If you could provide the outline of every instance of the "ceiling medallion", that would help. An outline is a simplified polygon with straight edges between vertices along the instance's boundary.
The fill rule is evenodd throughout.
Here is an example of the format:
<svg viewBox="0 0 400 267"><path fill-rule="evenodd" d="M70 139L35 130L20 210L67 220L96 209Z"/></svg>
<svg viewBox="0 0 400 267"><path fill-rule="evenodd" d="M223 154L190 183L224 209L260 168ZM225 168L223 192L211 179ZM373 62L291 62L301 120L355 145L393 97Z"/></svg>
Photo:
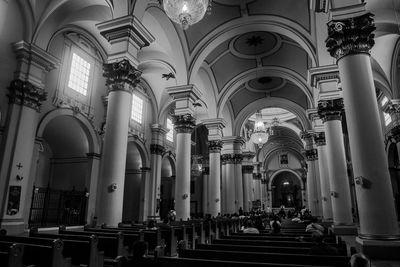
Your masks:
<svg viewBox="0 0 400 267"><path fill-rule="evenodd" d="M252 46L257 47L257 46L262 44L264 40L264 39L259 36L257 36L253 35L252 37L248 38L246 42L249 45L247 46Z"/></svg>
<svg viewBox="0 0 400 267"><path fill-rule="evenodd" d="M174 22L181 25L184 30L188 29L188 27L200 21L204 16L206 12L209 14L211 13L211 6L212 0L162 0L162 4L165 12L170 19Z"/></svg>
<svg viewBox="0 0 400 267"><path fill-rule="evenodd" d="M271 82L272 80L272 78L271 77L263 76L264 77L260 77L258 80L258 83L263 84L263 85Z"/></svg>

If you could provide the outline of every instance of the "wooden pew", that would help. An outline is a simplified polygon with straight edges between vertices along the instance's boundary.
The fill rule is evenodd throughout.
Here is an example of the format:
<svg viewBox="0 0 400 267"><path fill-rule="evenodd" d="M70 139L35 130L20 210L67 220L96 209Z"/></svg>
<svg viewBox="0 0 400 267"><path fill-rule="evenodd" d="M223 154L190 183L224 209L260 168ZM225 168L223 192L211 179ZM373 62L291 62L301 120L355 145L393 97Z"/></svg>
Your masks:
<svg viewBox="0 0 400 267"><path fill-rule="evenodd" d="M217 240L213 240L213 244L222 244L233 245L254 246L266 246L271 247L269 246L288 247L298 247L309 248L313 246L315 244L312 242L295 242L287 241L265 240L249 240L243 239L245 240L235 239L221 239ZM335 247L342 248L343 245L335 245Z"/></svg>
<svg viewBox="0 0 400 267"><path fill-rule="evenodd" d="M297 242L300 240L299 237L295 236L274 235L268 235L248 234L233 234L235 235L221 237L221 239L228 239L249 240L269 240L274 241L272 240L279 241L288 241ZM327 243L336 243L336 238L333 236L326 236L323 240ZM313 242L312 237L308 236L306 236L301 239L304 241L309 242Z"/></svg>
<svg viewBox="0 0 400 267"><path fill-rule="evenodd" d="M34 237L52 239L60 239L64 242L64 246L63 255L67 257L71 257L73 265L79 265L83 264L89 267L102 267L104 260L104 251L99 251L98 246L99 240L96 235L86 236L72 235L58 234L54 234L38 232L37 229L31 229L29 236Z"/></svg>
<svg viewBox="0 0 400 267"><path fill-rule="evenodd" d="M43 267L71 267L71 258L64 258L63 254L64 244L62 240L58 239L33 238L29 237L15 236L10 236L0 236L0 242L10 244L10 246L15 243L24 245L23 260L24 265L33 265Z"/></svg>
<svg viewBox="0 0 400 267"><path fill-rule="evenodd" d="M327 256L313 255L291 254L266 253L254 252L232 251L227 251L205 250L195 249L197 250L181 250L178 257L187 258L207 259L214 260L239 261L248 262L273 263L296 264L310 265L321 266L332 266L341 267L346 266L349 261L349 258L345 256Z"/></svg>
<svg viewBox="0 0 400 267"><path fill-rule="evenodd" d="M23 267L23 258L24 246L21 244L11 244L11 246L9 242L4 243L0 241L0 266L17 267Z"/></svg>
<svg viewBox="0 0 400 267"><path fill-rule="evenodd" d="M114 259L119 256L127 255L128 251L124 246L124 234L120 232L116 233L89 232L87 231L78 231L66 230L64 226L59 226L59 234L69 235L88 236L94 235L98 236L99 241L98 243L98 247L100 251L104 251L104 258L110 258ZM137 235L136 238L140 238ZM130 237L133 238L133 236Z"/></svg>
<svg viewBox="0 0 400 267"><path fill-rule="evenodd" d="M178 258L159 257L156 262L157 262L156 266L163 267L205 267L203 266L212 267L270 267L310 267L310 265L289 264L269 263L265 263L233 261L224 261L218 260L200 259Z"/></svg>

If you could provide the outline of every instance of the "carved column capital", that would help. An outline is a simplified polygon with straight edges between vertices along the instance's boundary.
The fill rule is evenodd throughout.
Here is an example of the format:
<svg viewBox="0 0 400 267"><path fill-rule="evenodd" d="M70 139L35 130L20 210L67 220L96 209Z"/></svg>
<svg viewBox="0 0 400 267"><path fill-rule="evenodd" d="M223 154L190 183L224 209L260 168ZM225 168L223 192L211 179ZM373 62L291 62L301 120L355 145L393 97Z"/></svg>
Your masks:
<svg viewBox="0 0 400 267"><path fill-rule="evenodd" d="M316 132L314 136L314 139L316 146L322 146L326 145L325 132Z"/></svg>
<svg viewBox="0 0 400 267"><path fill-rule="evenodd" d="M209 154L210 153L220 153L223 145L222 140L211 140L213 141L208 141Z"/></svg>
<svg viewBox="0 0 400 267"><path fill-rule="evenodd" d="M324 100L320 100L318 103L318 113L323 122L329 121L332 120L341 120L342 113L344 112L344 108L343 99L339 98L341 99Z"/></svg>
<svg viewBox="0 0 400 267"><path fill-rule="evenodd" d="M369 52L375 43L374 40L374 34L372 33L376 28L374 24L373 15L371 12L357 17L340 20L332 20L327 24L328 28L328 37L325 42L331 56L338 60L343 57L348 55L364 53L369 55Z"/></svg>
<svg viewBox="0 0 400 267"><path fill-rule="evenodd" d="M162 155L166 150L164 146L157 144L150 144L150 150L151 154Z"/></svg>
<svg viewBox="0 0 400 267"><path fill-rule="evenodd" d="M318 160L318 154L317 149L307 149L309 150L304 150L302 153L308 162L309 161L313 161Z"/></svg>
<svg viewBox="0 0 400 267"><path fill-rule="evenodd" d="M221 156L221 160L222 164L241 164L241 163L243 159L243 155L241 154L224 154L222 155Z"/></svg>
<svg viewBox="0 0 400 267"><path fill-rule="evenodd" d="M175 129L177 133L192 133L195 127L195 119L192 115L188 114L183 114L185 115L172 115L173 125L174 123L174 129Z"/></svg>
<svg viewBox="0 0 400 267"><path fill-rule="evenodd" d="M9 99L9 103L21 105L31 108L39 112L40 111L40 107L43 101L47 100L47 92L40 88L35 86L31 83L27 81L23 81L19 79L11 81L9 88L8 86L9 93L8 95Z"/></svg>
<svg viewBox="0 0 400 267"><path fill-rule="evenodd" d="M142 72L137 69L133 66L131 64L127 59L125 59L118 62L103 64L103 75L106 79L106 85L108 86L109 92L114 91L126 91L132 93L135 87L140 81L140 77Z"/></svg>

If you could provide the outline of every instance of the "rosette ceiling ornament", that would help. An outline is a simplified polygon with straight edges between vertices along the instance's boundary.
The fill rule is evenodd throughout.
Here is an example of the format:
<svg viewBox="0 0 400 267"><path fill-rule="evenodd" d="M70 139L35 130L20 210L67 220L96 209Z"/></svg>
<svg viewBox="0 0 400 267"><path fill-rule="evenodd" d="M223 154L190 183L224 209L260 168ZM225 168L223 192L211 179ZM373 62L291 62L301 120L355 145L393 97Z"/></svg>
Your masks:
<svg viewBox="0 0 400 267"><path fill-rule="evenodd" d="M254 130L250 138L253 143L256 144L261 148L268 140L269 136L269 129L266 128L264 123L262 119L262 115L261 111L257 111L256 113L256 117Z"/></svg>
<svg viewBox="0 0 400 267"><path fill-rule="evenodd" d="M163 8L168 17L174 22L182 26L185 31L188 27L198 22L203 18L206 13L209 14L211 13L211 6L212 0L160 0L160 3L162 3Z"/></svg>

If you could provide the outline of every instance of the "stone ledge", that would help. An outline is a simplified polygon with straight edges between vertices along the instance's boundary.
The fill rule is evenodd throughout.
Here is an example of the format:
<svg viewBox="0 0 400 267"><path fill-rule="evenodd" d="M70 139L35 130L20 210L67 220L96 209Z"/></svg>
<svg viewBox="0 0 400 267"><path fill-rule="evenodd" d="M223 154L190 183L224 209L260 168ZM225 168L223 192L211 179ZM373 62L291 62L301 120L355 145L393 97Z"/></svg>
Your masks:
<svg viewBox="0 0 400 267"><path fill-rule="evenodd" d="M357 227L354 225L333 225L328 229L331 231L336 235L341 236L339 235L345 236L349 235L356 236L358 233Z"/></svg>
<svg viewBox="0 0 400 267"><path fill-rule="evenodd" d="M400 240L372 240L362 239L356 236L356 246L358 251L360 251L372 259L397 260L400 260Z"/></svg>

